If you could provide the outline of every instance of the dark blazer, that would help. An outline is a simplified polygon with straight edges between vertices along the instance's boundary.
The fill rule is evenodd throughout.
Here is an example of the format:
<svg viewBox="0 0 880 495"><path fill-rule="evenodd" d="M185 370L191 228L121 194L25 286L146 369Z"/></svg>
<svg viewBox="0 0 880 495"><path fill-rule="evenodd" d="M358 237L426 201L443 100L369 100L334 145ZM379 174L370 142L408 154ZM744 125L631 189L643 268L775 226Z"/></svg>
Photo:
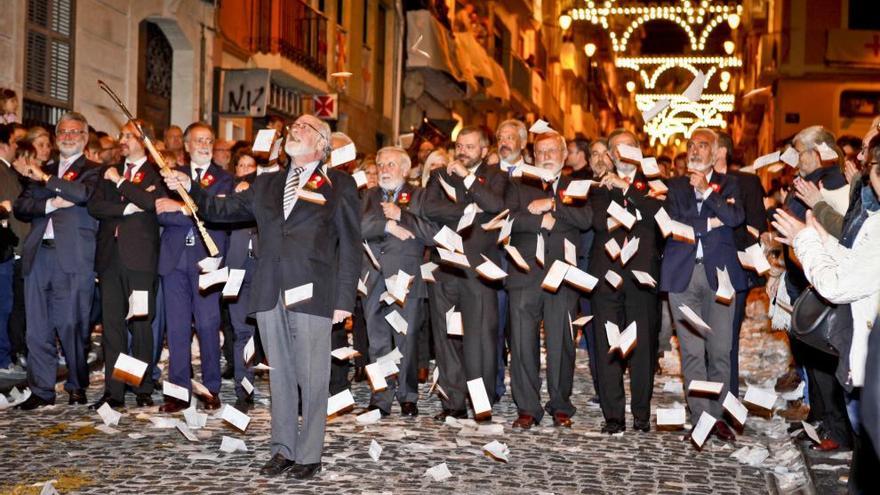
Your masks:
<svg viewBox="0 0 880 495"><path fill-rule="evenodd" d="M638 172L633 182L625 192L617 188L609 189L597 186L590 189L589 200L594 212L592 226L595 233L590 258L589 273L602 280L610 268L626 279L631 279L633 270L643 271L649 274L656 280L660 273L660 262L663 244L663 239L658 230L654 217L662 205L660 201L648 195L649 189L646 178ZM642 218L635 223L630 231L621 226L609 232L607 211L611 201L615 201L633 215ZM639 238L639 246L637 251L625 266L621 266L620 258L612 260L605 250L605 244L613 238L622 249L625 239L630 239ZM602 291L614 291L609 284L603 283L596 289Z"/></svg>
<svg viewBox="0 0 880 495"><path fill-rule="evenodd" d="M476 279L478 275L474 268L483 262L481 253L500 266L501 252L497 245L498 231L487 232L481 228L481 224L487 222L506 208L505 201L505 191L509 182L508 175L496 167L490 167L483 162L474 173L477 178L469 190L465 187L463 179L456 175L450 176L444 168L433 171L426 188L424 216L442 226L455 230L466 206L470 203L475 203L484 211L476 215L473 225L459 233L463 240L465 254L472 269L464 270L439 262L439 256L435 251L431 258L441 266L435 272L436 279L447 281L466 278ZM440 177L455 189L457 202L453 202L447 197L440 183Z"/></svg>
<svg viewBox="0 0 880 495"><path fill-rule="evenodd" d="M738 291L747 289L746 275L738 259L733 230L744 222L745 216L738 184L736 178L713 172L710 182L716 190L703 203L701 211L697 210L695 191L690 184L688 177L678 177L670 180L668 184L669 189L666 205L667 212L672 219L693 227L696 238L702 243L704 265L708 282L714 291L718 287L716 268L727 268L733 288ZM667 241L662 264L660 289L673 293L680 293L687 289L694 269L698 245L679 241L671 238ZM716 217L724 224L720 227L707 231L709 217Z"/></svg>
<svg viewBox="0 0 880 495"><path fill-rule="evenodd" d="M755 228L762 233L768 231L768 218L764 200L765 192L759 177L753 174L735 171L729 171L727 175L736 178L740 189L745 216L745 220L743 224L736 228L734 233L737 249L742 251L757 242L754 236L748 233L748 226Z"/></svg>
<svg viewBox="0 0 880 495"><path fill-rule="evenodd" d="M360 205L355 182L348 174L329 168L325 177L314 173L309 182L316 185L315 192L322 194L327 201L323 206L298 199L286 220L283 216L283 193L287 174L286 170L258 175L252 186L246 190L223 197L215 196L194 183L190 192L205 219L214 222L239 222L256 221L260 238L250 302L250 312L265 311L275 307L284 291L314 282L312 298L295 306L294 311L330 318L336 309L353 312L363 250L360 226Z"/></svg>
<svg viewBox="0 0 880 495"><path fill-rule="evenodd" d="M102 167L95 193L88 204L88 212L101 222L97 238L96 271L100 274L110 266L117 249L121 263L127 268L135 271L156 273L159 251L159 226L155 209L155 200L168 195L163 180L155 164L148 160L141 166L130 180L122 182L118 188L114 183L102 178L106 169ZM130 202L144 211L126 215L122 213ZM113 165L123 175L124 164Z"/></svg>
<svg viewBox="0 0 880 495"><path fill-rule="evenodd" d="M400 225L414 234L415 238L403 241L392 235L385 232L386 219L382 210L383 190L379 187L371 188L364 193L362 201L361 232L380 264L380 275L364 253L363 260L364 271L368 273L367 285L368 289L374 287L380 276L384 279L393 276L400 270L415 277L409 294L422 298L427 297L427 291L421 275L420 265L423 263L425 247L435 245L433 238L439 230L439 225L422 217L419 212L423 210L425 195L425 189L404 183L395 201L401 211Z"/></svg>
<svg viewBox="0 0 880 495"><path fill-rule="evenodd" d="M161 244L159 258L158 271L160 275L165 275L173 271L183 253L186 237L192 228L196 236L195 247L199 252L199 259L209 256L208 252L200 237L200 234L192 217L179 212L165 213L158 215L159 224L164 227L161 236ZM209 181L212 183L205 188L206 192L211 195L225 195L233 192L233 177L222 168L212 162L204 175L203 182ZM206 228L219 249L219 255L225 257L228 238L227 226L212 225L207 223ZM177 169L189 176L193 173L188 165Z"/></svg>
<svg viewBox="0 0 880 495"><path fill-rule="evenodd" d="M68 168L64 178L57 178L58 162L52 165L44 171L51 176L45 185L34 181L29 181L22 193L14 203L14 214L23 221L31 222L31 229L22 246L22 268L24 276L30 273L38 249L50 218L52 222L60 267L66 273L79 273L94 272L94 267L98 221L88 213L86 206L94 191L99 177L99 165L86 159L84 154ZM56 196L59 196L75 204L71 207L54 210L47 217L45 213L46 203Z"/></svg>
<svg viewBox="0 0 880 495"><path fill-rule="evenodd" d="M251 251L255 257L258 249L258 233L257 226L255 221L248 221L229 225L230 230L225 263L230 269L248 269L249 252ZM256 176L256 172L242 177L235 177L234 182L235 186L243 182L252 186Z"/></svg>
<svg viewBox="0 0 880 495"><path fill-rule="evenodd" d="M17 199L23 190L24 179L4 160L0 158L0 201L9 200L12 204ZM11 210L8 214L8 221L10 232L17 239L13 244L15 253L20 255L23 242L27 235L30 228L30 224L20 221Z"/></svg>
<svg viewBox="0 0 880 495"><path fill-rule="evenodd" d="M564 248L566 239L577 248L581 239L581 233L590 228L593 212L585 200L563 199L565 190L571 182L571 177L561 176L555 194L550 183L545 191L542 181L526 177L511 179L505 195L507 207L511 210L510 217L513 221L510 243L518 250L531 269L526 273L514 263L510 261L506 283L507 289L538 288L555 260L564 260ZM555 196L556 209L551 212L556 221L551 231L544 230L541 226L543 215L534 215L527 210L531 201ZM537 236L540 232L544 238L544 268L540 266L536 260ZM493 231L497 239L498 230Z"/></svg>

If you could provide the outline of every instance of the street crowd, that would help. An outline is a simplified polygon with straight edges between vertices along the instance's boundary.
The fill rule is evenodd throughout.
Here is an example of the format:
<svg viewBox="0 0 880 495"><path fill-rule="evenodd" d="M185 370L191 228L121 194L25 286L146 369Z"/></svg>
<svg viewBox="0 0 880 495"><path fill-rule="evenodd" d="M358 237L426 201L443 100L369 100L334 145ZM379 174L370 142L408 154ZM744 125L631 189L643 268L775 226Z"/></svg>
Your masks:
<svg viewBox="0 0 880 495"><path fill-rule="evenodd" d="M677 341L694 443L700 445L708 432L725 442L735 442L738 425L724 404L728 395L740 398L738 340L750 289L766 287L775 326L791 331L792 380L805 382L806 420L819 426L820 450L854 449L850 487L862 491L875 465L880 425L876 319L880 297L880 269L875 242L880 233L880 132L877 120L863 139L840 139L819 125L803 129L772 158L745 168L729 134L706 128L693 130L680 156L645 156L637 134L621 128L600 139L566 139L542 121L532 127L512 118L493 129L465 125L451 142L417 139L410 150L391 146L355 159L350 139L313 115L270 120L272 152L254 151L253 143L220 141L207 123L168 127L160 141L147 121L131 120L113 135L94 130L79 112L64 113L53 130L20 125L12 99L3 99L0 147L0 366L6 374L25 371L31 396L16 407L31 410L56 403L55 383L60 359L68 369L64 387L70 405L86 404L92 331L99 329L105 386L91 409L126 407L125 393L133 393L137 407L152 406L155 389L163 391L162 413L179 413L197 398L204 409L221 408L221 378L235 380L235 408L245 413L253 406L255 368L269 368L273 453L261 473L308 478L320 471L326 419L354 381L368 381L372 391L369 407L380 415L418 416L419 383L431 382L443 409L434 419L492 420L492 406L509 391L519 413L511 425L522 430L544 423L570 428L577 412L571 401L577 346L587 347L595 397L605 419L602 433L650 432L652 394L662 352ZM754 169L780 162L784 164L767 189ZM199 343L201 382L196 382L191 352L194 332ZM144 364L133 381L125 361ZM628 373L630 397L629 419L623 376ZM167 371L157 367L165 347L168 353Z"/></svg>

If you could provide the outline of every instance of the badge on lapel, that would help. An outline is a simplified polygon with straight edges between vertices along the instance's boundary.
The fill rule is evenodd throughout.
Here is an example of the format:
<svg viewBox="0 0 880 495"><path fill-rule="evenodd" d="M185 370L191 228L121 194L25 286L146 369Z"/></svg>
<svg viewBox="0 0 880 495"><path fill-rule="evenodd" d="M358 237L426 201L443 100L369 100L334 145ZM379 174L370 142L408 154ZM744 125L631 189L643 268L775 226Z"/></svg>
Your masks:
<svg viewBox="0 0 880 495"><path fill-rule="evenodd" d="M303 188L307 190L314 191L318 189L324 185L326 181L323 175L316 172L310 178Z"/></svg>
<svg viewBox="0 0 880 495"><path fill-rule="evenodd" d="M645 182L641 180L637 180L633 182L633 187L634 185L635 189L641 192L645 190L647 186Z"/></svg>
<svg viewBox="0 0 880 495"><path fill-rule="evenodd" d="M405 192L401 192L398 197L398 199L397 204L401 206L409 204L411 199L410 194L411 193Z"/></svg>
<svg viewBox="0 0 880 495"><path fill-rule="evenodd" d="M74 170L70 170L64 174L62 178L63 180L68 181L73 181L78 177L78 173Z"/></svg>
<svg viewBox="0 0 880 495"><path fill-rule="evenodd" d="M565 195L567 189L559 189L558 193L561 201L564 204L572 204L574 200L573 199L572 197L568 196Z"/></svg>
<svg viewBox="0 0 880 495"><path fill-rule="evenodd" d="M714 183L710 183L710 186L714 193L720 193L721 189L721 188L720 184Z"/></svg>
<svg viewBox="0 0 880 495"><path fill-rule="evenodd" d="M212 174L207 174L201 179L200 183L203 188L206 188L210 186L214 183L216 179L215 178Z"/></svg>
<svg viewBox="0 0 880 495"><path fill-rule="evenodd" d="M482 185L484 185L486 180L485 177L481 176L477 176L477 181Z"/></svg>
<svg viewBox="0 0 880 495"><path fill-rule="evenodd" d="M144 177L144 172L142 171L138 171L130 181L134 184L139 184L143 181Z"/></svg>

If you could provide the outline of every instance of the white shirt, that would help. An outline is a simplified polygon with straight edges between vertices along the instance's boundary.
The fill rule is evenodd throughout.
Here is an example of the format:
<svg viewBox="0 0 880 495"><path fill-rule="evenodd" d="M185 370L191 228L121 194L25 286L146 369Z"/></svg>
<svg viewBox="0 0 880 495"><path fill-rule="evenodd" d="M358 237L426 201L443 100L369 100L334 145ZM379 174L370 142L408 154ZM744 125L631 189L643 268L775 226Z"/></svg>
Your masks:
<svg viewBox="0 0 880 495"><path fill-rule="evenodd" d="M203 166L199 166L191 162L191 179L194 181L198 181L204 178L208 168L209 168L210 164Z"/></svg>
<svg viewBox="0 0 880 495"><path fill-rule="evenodd" d="M67 158L62 158L59 164L57 176L60 178L66 174L71 165L77 161L84 153L79 153ZM50 217L42 238L45 239L54 239L54 226ZM53 211L59 209L51 204L51 200L47 200L45 207L45 213L48 217Z"/></svg>
<svg viewBox="0 0 880 495"><path fill-rule="evenodd" d="M134 164L129 173L129 178L134 178L140 169L147 160L146 156L134 161L127 161L123 167L123 175L129 164ZM124 216L143 211L143 210L133 203L127 203L123 213ZM125 181L124 174L123 177L117 184L117 188Z"/></svg>
<svg viewBox="0 0 880 495"><path fill-rule="evenodd" d="M464 177L463 182L467 190L469 190L476 178L475 172L478 170L482 163L481 163L471 168L468 169L469 172L467 176Z"/></svg>
<svg viewBox="0 0 880 495"><path fill-rule="evenodd" d="M317 161L311 162L303 166L303 170L299 177L299 185L297 189L297 194L294 198L290 206L290 211L285 215L285 219L295 206L298 200L298 193L308 181L317 168L322 164L319 160ZM294 163L290 163L289 166L285 181L289 178L291 171L300 166Z"/></svg>

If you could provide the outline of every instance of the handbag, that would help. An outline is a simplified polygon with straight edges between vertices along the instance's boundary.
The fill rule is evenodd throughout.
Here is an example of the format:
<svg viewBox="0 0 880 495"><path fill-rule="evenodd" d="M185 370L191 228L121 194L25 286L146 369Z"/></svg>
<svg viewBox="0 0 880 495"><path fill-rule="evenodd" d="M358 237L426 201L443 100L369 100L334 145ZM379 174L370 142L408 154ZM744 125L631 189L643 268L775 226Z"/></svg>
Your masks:
<svg viewBox="0 0 880 495"><path fill-rule="evenodd" d="M813 286L809 286L796 300L793 307L790 333L797 339L810 346L838 358L843 352L848 352L846 335L852 335L852 316L849 304L832 304L820 296Z"/></svg>

